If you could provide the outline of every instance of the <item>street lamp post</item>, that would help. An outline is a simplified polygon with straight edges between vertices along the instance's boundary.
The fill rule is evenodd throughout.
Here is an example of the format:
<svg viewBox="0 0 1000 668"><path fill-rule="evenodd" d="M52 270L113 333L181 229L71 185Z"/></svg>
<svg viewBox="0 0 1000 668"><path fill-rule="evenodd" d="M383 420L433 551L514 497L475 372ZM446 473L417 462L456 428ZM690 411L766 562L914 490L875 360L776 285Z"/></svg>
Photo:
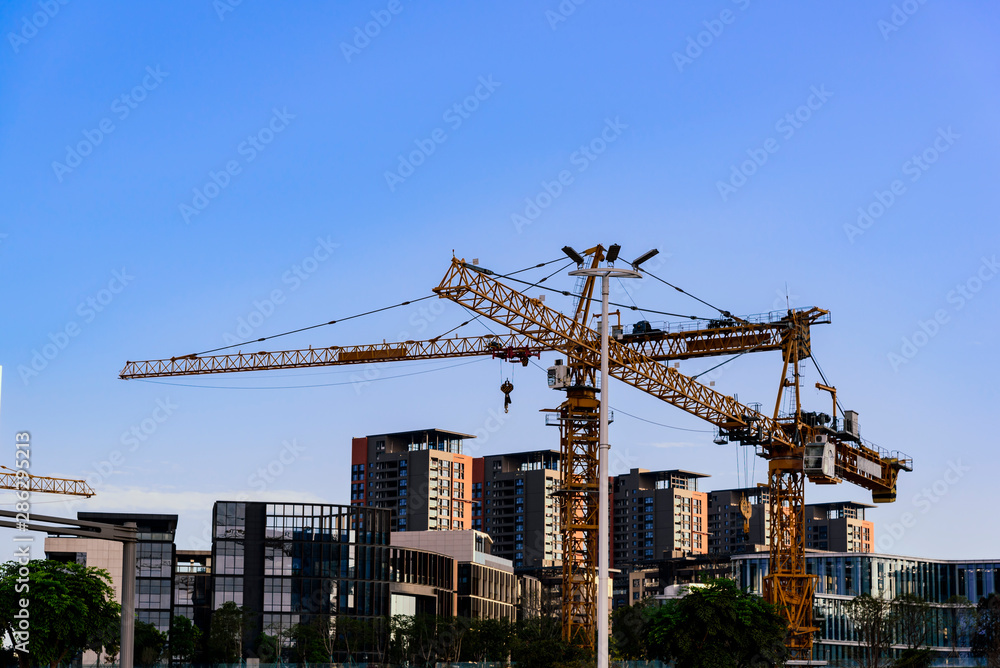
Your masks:
<svg viewBox="0 0 1000 668"><path fill-rule="evenodd" d="M613 266L582 268L569 272L570 276L599 276L602 280L602 303L600 372L601 396L599 407L599 452L598 469L599 483L598 516L598 566L597 621L597 668L609 668L609 594L608 590L609 558L608 453L610 447L608 429L609 383L609 282L610 278L640 278L639 265L655 255L658 251L654 250L646 253L633 263L633 269L618 269ZM610 263L617 258L619 247L616 243L610 247L608 257ZM575 251L572 255L565 249L567 255L580 257Z"/></svg>

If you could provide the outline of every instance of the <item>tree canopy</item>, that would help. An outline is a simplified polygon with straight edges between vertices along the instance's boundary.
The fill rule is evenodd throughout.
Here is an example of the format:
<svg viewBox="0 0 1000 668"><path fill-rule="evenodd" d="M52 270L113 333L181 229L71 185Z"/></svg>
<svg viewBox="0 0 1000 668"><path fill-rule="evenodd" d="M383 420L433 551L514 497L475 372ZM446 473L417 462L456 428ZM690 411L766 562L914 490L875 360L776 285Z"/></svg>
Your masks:
<svg viewBox="0 0 1000 668"><path fill-rule="evenodd" d="M27 645L31 663L57 666L87 648L98 649L111 642L107 637L107 630L120 622L120 609L107 571L74 563L49 560L33 560L24 565L11 561L0 566L0 609L11 613L0 615L0 630L16 648L21 642L15 615L21 608L21 599L27 600L30 619L30 634ZM29 663L29 656L19 652L19 661L23 667Z"/></svg>
<svg viewBox="0 0 1000 668"><path fill-rule="evenodd" d="M732 580L717 579L709 582L707 586L693 589L684 597L664 604L651 610L647 634L648 647L652 658L672 660L677 668L741 668L745 666L778 665L786 656L784 641L787 631L787 624L774 607L755 595L741 591Z"/></svg>
<svg viewBox="0 0 1000 668"><path fill-rule="evenodd" d="M1000 668L1000 595L993 593L980 600L976 608L975 626L972 635L972 652L973 656L986 659L986 668Z"/></svg>

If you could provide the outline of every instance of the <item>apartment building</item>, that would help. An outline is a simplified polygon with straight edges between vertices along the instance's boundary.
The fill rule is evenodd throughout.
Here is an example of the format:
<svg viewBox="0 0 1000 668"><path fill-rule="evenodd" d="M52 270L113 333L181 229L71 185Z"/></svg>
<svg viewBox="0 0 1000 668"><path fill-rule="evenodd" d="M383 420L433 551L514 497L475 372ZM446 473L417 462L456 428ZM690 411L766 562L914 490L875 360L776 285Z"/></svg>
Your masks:
<svg viewBox="0 0 1000 668"><path fill-rule="evenodd" d="M738 554L766 551L768 547L768 538L770 528L769 511L769 489L765 487L750 487L724 490L714 490L709 493L708 510L708 553L715 555ZM750 515L748 527L749 531L744 530L747 525L740 508L744 502L749 505Z"/></svg>
<svg viewBox="0 0 1000 668"><path fill-rule="evenodd" d="M488 456L475 460L473 487L473 526L478 526L492 538L494 554L510 560L516 568L538 568L562 564L562 541L559 522L560 503L556 493L561 487L562 475L559 469L560 453L555 450L539 450L527 452Z"/></svg>
<svg viewBox="0 0 1000 668"><path fill-rule="evenodd" d="M709 495L709 553L717 555L750 553L767 551L770 527L769 492L767 486L735 489L711 491ZM804 508L806 549L842 552L872 552L874 543L874 524L864 518L865 509L875 506L848 501L808 504ZM748 526L740 509L745 498L751 510Z"/></svg>
<svg viewBox="0 0 1000 668"><path fill-rule="evenodd" d="M456 530L473 529L472 502L473 458L462 453L463 441L474 436L440 429L424 429L354 438L352 442L351 505L385 508L390 509L390 530L395 531Z"/></svg>
<svg viewBox="0 0 1000 668"><path fill-rule="evenodd" d="M615 476L612 481L612 519L611 523L612 567L626 571L632 566L660 559L666 552L668 556L706 553L708 546L708 494L697 490L698 480L709 476L705 474L681 470L651 471L635 468L628 473Z"/></svg>
<svg viewBox="0 0 1000 668"><path fill-rule="evenodd" d="M874 524L864 518L865 509L875 507L871 505L847 501L843 502L812 504L806 505L804 510L806 527L806 548L839 552L851 552L872 553L874 544Z"/></svg>

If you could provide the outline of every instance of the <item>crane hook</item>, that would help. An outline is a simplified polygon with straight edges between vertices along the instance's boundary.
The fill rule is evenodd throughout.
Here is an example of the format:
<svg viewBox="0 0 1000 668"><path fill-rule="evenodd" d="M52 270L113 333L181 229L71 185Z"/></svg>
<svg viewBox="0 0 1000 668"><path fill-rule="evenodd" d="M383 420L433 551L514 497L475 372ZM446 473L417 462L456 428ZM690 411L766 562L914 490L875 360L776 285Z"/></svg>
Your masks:
<svg viewBox="0 0 1000 668"><path fill-rule="evenodd" d="M509 379L506 379L500 388L505 395L504 403L504 407L505 413L509 412L509 406L511 402L510 394L514 388L513 384L512 384Z"/></svg>

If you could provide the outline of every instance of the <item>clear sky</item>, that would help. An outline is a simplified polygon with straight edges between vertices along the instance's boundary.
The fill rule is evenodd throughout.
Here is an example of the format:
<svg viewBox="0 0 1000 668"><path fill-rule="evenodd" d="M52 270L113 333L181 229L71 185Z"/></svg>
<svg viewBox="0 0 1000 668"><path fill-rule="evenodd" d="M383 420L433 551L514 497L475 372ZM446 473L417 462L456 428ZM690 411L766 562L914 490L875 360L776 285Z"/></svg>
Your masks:
<svg viewBox="0 0 1000 668"><path fill-rule="evenodd" d="M997 124L1000 8L986 1L712 2L408 2L269 3L231 0L143 3L44 0L0 5L0 260L3 386L0 462L13 465L15 431L32 432L32 472L90 479L99 494L78 505L36 496L35 513L72 514L83 509L180 513L179 547L205 547L211 502L236 497L349 501L349 439L379 432L435 427L481 435L468 449L474 455L559 446L539 411L562 401L543 380L552 355L525 369L490 360L413 364L177 379L168 383L117 380L124 361L183 355L342 317L430 294L456 253L502 273L560 257L560 247L621 243L625 259L656 246L655 273L713 304L743 315L809 304L831 309L833 322L814 329L815 355L845 407L860 411L864 437L914 457L914 472L900 478L898 502L871 511L880 551L941 558L1000 557L1000 534L995 527L997 369L1000 131ZM764 482L765 461L744 461L737 446L715 446L706 423L614 382L613 470L683 468L710 474L702 490ZM469 319L459 307L436 299L253 346L274 349L430 338ZM773 406L781 356L771 353L737 359L712 375L718 390ZM711 309L648 278L615 288L615 300L649 309L712 317ZM807 488L808 500L870 500L868 492L847 485ZM503 415L499 385L509 377L515 386L510 414ZM809 388L806 407L826 410L829 397ZM694 374L720 361L682 363L681 371ZM559 288L574 286L564 271L549 280ZM455 333L487 333L477 322Z"/></svg>

